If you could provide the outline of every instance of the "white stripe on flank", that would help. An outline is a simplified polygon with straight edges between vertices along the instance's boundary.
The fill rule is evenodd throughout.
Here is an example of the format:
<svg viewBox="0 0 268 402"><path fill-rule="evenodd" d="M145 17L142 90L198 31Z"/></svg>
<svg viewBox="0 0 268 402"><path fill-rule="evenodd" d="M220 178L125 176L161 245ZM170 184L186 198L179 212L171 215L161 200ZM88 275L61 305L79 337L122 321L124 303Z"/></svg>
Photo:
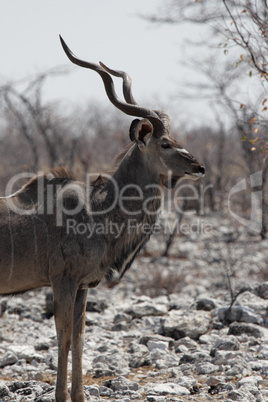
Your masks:
<svg viewBox="0 0 268 402"><path fill-rule="evenodd" d="M8 226L10 237L11 256L11 262L10 273L8 277L8 281L10 281L13 274L14 266L14 244L13 240L12 225L11 220L10 211L7 201L6 203L8 214Z"/></svg>
<svg viewBox="0 0 268 402"><path fill-rule="evenodd" d="M21 189L20 189L15 192L7 196L1 196L0 199L8 199L16 197L21 191Z"/></svg>

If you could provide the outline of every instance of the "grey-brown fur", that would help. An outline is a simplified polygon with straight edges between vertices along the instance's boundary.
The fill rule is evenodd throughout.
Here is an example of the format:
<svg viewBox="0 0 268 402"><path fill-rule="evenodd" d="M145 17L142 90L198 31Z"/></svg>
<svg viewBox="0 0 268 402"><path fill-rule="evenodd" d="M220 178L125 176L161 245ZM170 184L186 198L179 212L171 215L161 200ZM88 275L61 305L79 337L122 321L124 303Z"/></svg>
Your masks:
<svg viewBox="0 0 268 402"><path fill-rule="evenodd" d="M121 275L128 269L140 248L148 239L160 209L162 192L164 185L173 185L179 180L185 177L196 179L204 174L204 168L174 140L169 135L168 115L153 111L148 116L131 126L132 145L119 158L111 180L107 178L100 178L89 186L76 180L72 173L61 168L53 171L50 174L33 179L11 197L0 199L0 295L13 294L44 286L51 286L53 292L55 321L58 340L58 371L56 389L56 400L66 402L69 398L67 388L67 363L69 348L72 343L72 384L71 397L73 401L84 401L82 381L82 354L87 288L97 285L103 277L109 277L114 269ZM147 109L137 110L136 104L127 104L127 114L135 113L139 116L148 113ZM87 227L90 232L78 233L73 230L79 226L83 228ZM122 229L118 236L111 229L111 224ZM117 184L120 197L116 195L113 183ZM95 229L106 226L108 230L101 232ZM122 111L125 104L121 102L120 107L114 102ZM100 74L108 74L104 69ZM70 231L70 219L73 225ZM131 100L131 96L124 95Z"/></svg>

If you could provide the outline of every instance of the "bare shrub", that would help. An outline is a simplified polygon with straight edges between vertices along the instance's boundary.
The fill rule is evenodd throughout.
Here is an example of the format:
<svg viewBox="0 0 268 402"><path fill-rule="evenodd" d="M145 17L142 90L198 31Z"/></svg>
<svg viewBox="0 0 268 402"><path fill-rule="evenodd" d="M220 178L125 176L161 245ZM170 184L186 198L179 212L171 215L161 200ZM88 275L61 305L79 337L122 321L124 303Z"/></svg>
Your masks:
<svg viewBox="0 0 268 402"><path fill-rule="evenodd" d="M163 295L168 295L174 293L178 293L185 285L185 274L178 272L164 271L161 269L154 266L154 267L148 269L148 275L142 280L140 285L139 292L141 295L145 295L154 298Z"/></svg>

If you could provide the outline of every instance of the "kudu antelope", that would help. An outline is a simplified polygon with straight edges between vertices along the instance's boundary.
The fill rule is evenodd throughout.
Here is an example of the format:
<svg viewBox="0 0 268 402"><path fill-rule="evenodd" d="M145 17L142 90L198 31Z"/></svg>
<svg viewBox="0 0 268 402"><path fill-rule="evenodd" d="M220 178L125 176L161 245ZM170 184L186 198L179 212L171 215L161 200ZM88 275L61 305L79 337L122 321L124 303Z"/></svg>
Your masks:
<svg viewBox="0 0 268 402"><path fill-rule="evenodd" d="M69 349L72 344L72 377L71 400L76 401L84 401L82 378L82 355L87 289L96 286L103 277L110 277L115 270L121 277L130 266L138 252L148 239L160 209L161 199L161 190L164 185L173 187L179 179L186 178L196 179L204 175L204 167L171 137L169 117L162 111L152 110L139 106L135 101L132 94L130 77L124 72L109 69L103 64L98 65L77 59L61 38L63 49L70 60L77 65L96 71L102 78L108 98L116 107L126 114L141 118L132 122L130 129L131 146L118 158L116 168L110 178L101 176L88 188L85 184L75 180L74 176L69 171L59 168L46 175L35 177L15 193L0 200L0 294L5 295L14 294L45 286L52 286L55 320L58 342L58 369L56 387L56 401L69 401L67 386L67 365ZM125 102L119 99L116 95L111 75L123 78L123 91ZM90 229L90 237L86 231L79 233L75 232L74 225L82 225ZM120 235L109 229L112 224L120 228ZM102 225L107 231L94 230Z"/></svg>

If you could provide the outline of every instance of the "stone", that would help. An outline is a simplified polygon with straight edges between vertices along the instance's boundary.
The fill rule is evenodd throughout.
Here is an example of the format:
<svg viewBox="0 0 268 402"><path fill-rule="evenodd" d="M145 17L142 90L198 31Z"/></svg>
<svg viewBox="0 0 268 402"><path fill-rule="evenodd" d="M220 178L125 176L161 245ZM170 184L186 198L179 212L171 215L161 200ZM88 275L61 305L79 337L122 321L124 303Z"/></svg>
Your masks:
<svg viewBox="0 0 268 402"><path fill-rule="evenodd" d="M175 353L179 353L186 354L188 352L188 348L184 345L178 345L175 349Z"/></svg>
<svg viewBox="0 0 268 402"><path fill-rule="evenodd" d="M45 341L43 341L36 343L34 346L35 350L38 351L47 351L49 348L49 343Z"/></svg>
<svg viewBox="0 0 268 402"><path fill-rule="evenodd" d="M211 384L209 389L208 392L210 395L221 394L219 393L224 393L227 391L231 392L234 388L234 385L233 385L229 383L222 382L218 382L214 384Z"/></svg>
<svg viewBox="0 0 268 402"><path fill-rule="evenodd" d="M163 342L168 343L168 347L170 348L174 347L174 345L175 343L173 338L155 334L150 334L148 335L144 335L140 337L139 342L140 344L147 345L149 341L158 342Z"/></svg>
<svg viewBox="0 0 268 402"><path fill-rule="evenodd" d="M128 309L124 312L131 315L132 317L139 318L152 315L155 316L161 316L166 314L167 312L167 306L166 306L162 304L154 304L150 302L144 301L146 302L137 303L133 305Z"/></svg>
<svg viewBox="0 0 268 402"><path fill-rule="evenodd" d="M196 381L194 377L192 376L180 376L179 381L178 379L177 384L188 389L189 391L196 383Z"/></svg>
<svg viewBox="0 0 268 402"><path fill-rule="evenodd" d="M210 355L208 351L203 350L201 351L192 352L192 354L194 357L196 362L210 362L211 360L211 359Z"/></svg>
<svg viewBox="0 0 268 402"><path fill-rule="evenodd" d="M111 327L111 331L128 331L129 326L128 325L126 322L120 322L113 324L113 326Z"/></svg>
<svg viewBox="0 0 268 402"><path fill-rule="evenodd" d="M140 385L138 383L131 381L124 377L121 376L114 379L106 381L103 384L103 386L107 387L113 390L114 392L119 391L129 390L136 391L140 389Z"/></svg>
<svg viewBox="0 0 268 402"><path fill-rule="evenodd" d="M246 385L249 385L253 387L257 387L263 382L263 378L261 376L257 375L255 376L250 376L240 379L237 383L237 387L239 388Z"/></svg>
<svg viewBox="0 0 268 402"><path fill-rule="evenodd" d="M46 357L45 362L48 368L52 370L57 370L57 356L52 354L48 354Z"/></svg>
<svg viewBox="0 0 268 402"><path fill-rule="evenodd" d="M218 309L217 311L218 319L221 321L229 323L236 321L241 322L259 324L259 325L263 323L263 320L261 316L253 311L253 310L244 306L234 306L230 309L229 307L223 307Z"/></svg>
<svg viewBox="0 0 268 402"><path fill-rule="evenodd" d="M231 367L225 372L226 376L233 377L237 377L241 378L241 376L248 376L252 375L252 371L250 370L249 366L246 361L242 359L236 358L231 363Z"/></svg>
<svg viewBox="0 0 268 402"><path fill-rule="evenodd" d="M226 365L231 364L231 362L239 357L242 358L244 354L236 351L217 350L216 349L215 355L215 356L212 361L213 361L214 364L221 365Z"/></svg>
<svg viewBox="0 0 268 402"><path fill-rule="evenodd" d="M164 402L165 400L165 398L161 397L159 397L151 395L147 395L147 397L146 401L149 402Z"/></svg>
<svg viewBox="0 0 268 402"><path fill-rule="evenodd" d="M10 345L9 349L12 352L19 358L17 359L24 359L29 363L31 363L33 359L34 359L41 362L42 361L44 361L44 357L40 354L38 354L33 346L25 345Z"/></svg>
<svg viewBox="0 0 268 402"><path fill-rule="evenodd" d="M224 339L217 339L212 348L210 353L212 357L214 357L217 350L234 351L236 351L240 349L240 344L236 337L232 335L229 335L228 338Z"/></svg>
<svg viewBox="0 0 268 402"><path fill-rule="evenodd" d="M225 378L224 376L213 376L209 377L206 381L206 384L209 386L215 385L214 386L222 382L224 382Z"/></svg>
<svg viewBox="0 0 268 402"><path fill-rule="evenodd" d="M130 353L129 360L129 367L134 368L136 368L144 366L150 366L152 363L152 361L148 351L148 348L144 345L140 344L132 343L128 351Z"/></svg>
<svg viewBox="0 0 268 402"><path fill-rule="evenodd" d="M114 316L114 320L113 320L115 324L117 324L123 322L130 323L132 320L132 316L128 314L124 313L119 313Z"/></svg>
<svg viewBox="0 0 268 402"><path fill-rule="evenodd" d="M201 334L205 334L209 330L210 322L210 317L208 313L201 310L197 312L189 312L185 315L178 311L173 310L169 312L169 316L165 319L163 319L162 326L162 334L173 338L177 340L181 338L187 337L191 338L195 340L199 338Z"/></svg>
<svg viewBox="0 0 268 402"><path fill-rule="evenodd" d="M103 386L103 385L99 387L99 395L105 397L111 397L111 396L113 393L113 391L109 388L105 386Z"/></svg>
<svg viewBox="0 0 268 402"><path fill-rule="evenodd" d="M190 391L186 388L181 386L178 384L167 382L168 383L160 384L152 384L145 386L145 391L146 393L148 388L148 393L158 395L179 395L181 396L190 395Z"/></svg>
<svg viewBox="0 0 268 402"><path fill-rule="evenodd" d="M94 376L95 378L106 377L115 376L116 374L116 370L113 368L108 367L108 365L104 364L96 364L93 368Z"/></svg>
<svg viewBox="0 0 268 402"><path fill-rule="evenodd" d="M268 360L268 345L263 345L265 346L260 346L258 349L258 359L264 360Z"/></svg>
<svg viewBox="0 0 268 402"><path fill-rule="evenodd" d="M99 387L95 385L91 386L89 386L88 389L90 396L96 397L99 398L100 396Z"/></svg>
<svg viewBox="0 0 268 402"><path fill-rule="evenodd" d="M18 357L11 351L8 351L3 357L1 361L0 362L0 367L4 367L8 365L12 365L16 363L18 361Z"/></svg>
<svg viewBox="0 0 268 402"><path fill-rule="evenodd" d="M197 299L196 305L196 309L199 310L209 311L213 310L216 306L215 302L213 300L206 298L202 298L198 300Z"/></svg>
<svg viewBox="0 0 268 402"><path fill-rule="evenodd" d="M185 353L180 359L180 364L190 363L191 364L195 363L195 357L191 354Z"/></svg>
<svg viewBox="0 0 268 402"><path fill-rule="evenodd" d="M95 312L100 313L104 311L108 306L107 302L104 300L99 300L91 296L89 296L87 300L86 309L86 311L91 312Z"/></svg>
<svg viewBox="0 0 268 402"><path fill-rule="evenodd" d="M217 372L219 368L218 366L209 362L200 362L196 364L195 368L197 373L201 375L202 374L211 374Z"/></svg>
<svg viewBox="0 0 268 402"><path fill-rule="evenodd" d="M244 401L245 399L244 400L244 395L242 393L235 390L231 390L227 395L227 399L228 398L235 401Z"/></svg>
<svg viewBox="0 0 268 402"><path fill-rule="evenodd" d="M259 297L263 299L268 299L268 281L263 283L262 283L258 285L254 288L254 293Z"/></svg>
<svg viewBox="0 0 268 402"><path fill-rule="evenodd" d="M261 338L263 335L263 329L258 326L254 324L233 322L235 323L230 324L229 328L228 335L232 335L239 336L243 334L248 334L246 335L252 336L257 338Z"/></svg>
<svg viewBox="0 0 268 402"><path fill-rule="evenodd" d="M0 398L8 397L10 393L9 394L9 390L7 386L4 381L0 381ZM0 400L4 400L2 399L0 399Z"/></svg>
<svg viewBox="0 0 268 402"><path fill-rule="evenodd" d="M164 351L160 349L152 349L150 353L150 357L152 361L156 362L157 361L163 360L164 359L166 355L165 351ZM165 365L164 363L164 365L163 368Z"/></svg>
<svg viewBox="0 0 268 402"><path fill-rule="evenodd" d="M168 345L169 346L167 342L160 341L156 341L150 340L149 342L148 340L147 346L150 352L151 351L154 349L159 349L165 351L169 350L168 349Z"/></svg>
<svg viewBox="0 0 268 402"><path fill-rule="evenodd" d="M52 402L54 399L54 388L47 384L34 381L16 381L14 382L7 382L7 386L11 394L13 394L11 400L25 401L29 401L33 400L37 402ZM51 393L51 392L53 392L53 397Z"/></svg>
<svg viewBox="0 0 268 402"><path fill-rule="evenodd" d="M198 348L198 343L194 340L187 336L186 336L174 342L174 344L175 350L178 346L182 345L186 347L187 349L194 350Z"/></svg>
<svg viewBox="0 0 268 402"><path fill-rule="evenodd" d="M219 339L220 339L220 335L219 337L218 332L216 334L216 331L214 331L207 334L201 335L199 338L198 343L202 345L204 344L208 346L209 346Z"/></svg>

